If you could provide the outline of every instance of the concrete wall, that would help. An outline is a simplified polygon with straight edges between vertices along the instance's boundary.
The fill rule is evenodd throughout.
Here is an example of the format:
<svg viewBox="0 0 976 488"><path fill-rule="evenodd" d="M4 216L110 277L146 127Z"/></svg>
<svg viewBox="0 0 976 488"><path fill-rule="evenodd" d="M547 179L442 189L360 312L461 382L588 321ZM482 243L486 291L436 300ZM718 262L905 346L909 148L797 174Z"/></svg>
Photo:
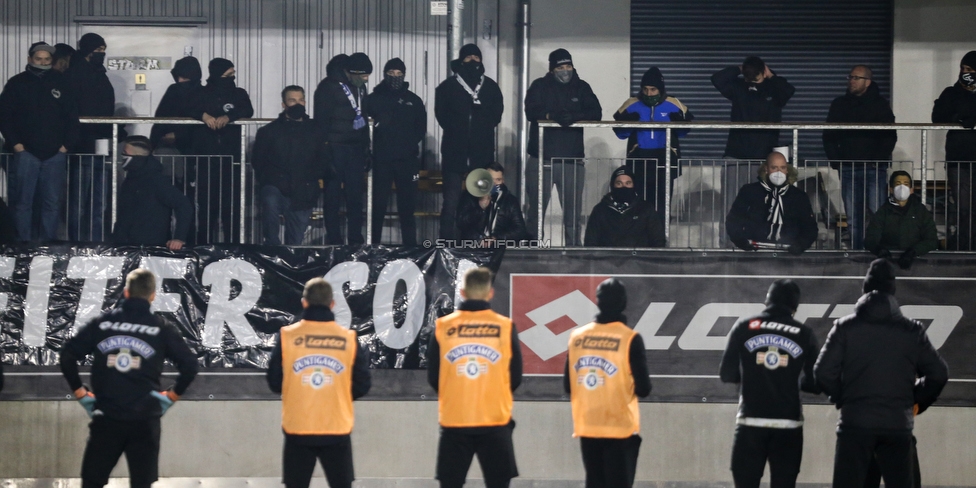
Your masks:
<svg viewBox="0 0 976 488"><path fill-rule="evenodd" d="M179 403L164 417L160 473L163 478L274 478L280 475L280 404L276 402L187 402ZM719 483L732 480L728 469L735 404L646 404L641 404L643 442L636 479L647 482ZM43 478L78 477L87 430L84 412L74 401L53 402L0 402L0 478ZM357 402L353 440L357 478L431 478L434 472L437 437L437 407L435 402L368 402ZM563 402L518 402L515 407L515 448L522 480L579 480L584 477L577 442L571 438L570 404ZM916 421L921 467L926 486L972 486L976 476L976 408L933 408ZM799 482L828 484L832 473L835 411L831 406L807 406L803 463ZM125 476L124 463L120 463L114 475ZM473 468L471 478L480 478L480 469Z"/></svg>

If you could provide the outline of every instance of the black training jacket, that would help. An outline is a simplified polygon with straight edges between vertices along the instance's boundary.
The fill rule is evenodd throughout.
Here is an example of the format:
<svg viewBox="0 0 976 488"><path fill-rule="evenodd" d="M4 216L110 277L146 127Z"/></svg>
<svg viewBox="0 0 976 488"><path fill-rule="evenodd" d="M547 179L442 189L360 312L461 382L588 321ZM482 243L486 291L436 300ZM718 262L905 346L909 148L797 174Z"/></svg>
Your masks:
<svg viewBox="0 0 976 488"><path fill-rule="evenodd" d="M970 92L957 83L944 89L934 104L932 115L932 122L950 124L961 123L965 121L973 122L976 117L976 92ZM976 130L960 128L960 130L949 130L946 136L946 161L976 161Z"/></svg>
<svg viewBox="0 0 976 488"><path fill-rule="evenodd" d="M887 161L891 159L893 150L897 141L897 130L824 130L822 137L825 152L829 160L852 161ZM848 93L835 99L831 104L826 121L828 123L895 123L895 117L887 100L882 97L876 85L872 83L864 94L858 96Z"/></svg>
<svg viewBox="0 0 976 488"><path fill-rule="evenodd" d="M727 216L726 225L728 236L733 243L751 240L762 242L773 242L769 239L771 224L768 220L770 207L769 194L757 180L742 187L739 191ZM809 249L816 240L818 233L817 223L807 194L791 184L789 190L782 196L784 209L783 220L779 243L798 247L804 250Z"/></svg>
<svg viewBox="0 0 976 488"><path fill-rule="evenodd" d="M334 67L318 85L314 94L314 120L326 130L328 141L332 144L358 145L365 147L370 143L368 125L358 129L354 129L354 121L356 117L356 111L346 94L341 85L345 84L359 105L361 115L365 118L370 117L365 102L367 91L365 87L357 87L349 83L343 69Z"/></svg>
<svg viewBox="0 0 976 488"><path fill-rule="evenodd" d="M922 412L935 401L948 380L947 365L929 341L922 324L903 316L893 295L875 291L863 295L856 304L855 313L837 320L827 337L814 369L817 383L840 411L839 427L882 429L912 429L914 425L913 405L917 404Z"/></svg>
<svg viewBox="0 0 976 488"><path fill-rule="evenodd" d="M503 96L496 82L485 76L479 95L480 104L474 104L471 95L459 84L464 82L458 77L450 76L435 89L435 116L443 131L441 147L442 170L446 172L465 173L473 169L484 168L495 161L495 128L500 123L503 110Z"/></svg>
<svg viewBox="0 0 976 488"><path fill-rule="evenodd" d="M54 70L50 70L40 77L28 71L21 72L8 81L0 94L0 130L5 140L4 150L11 153L15 144L23 144L26 151L43 161L55 155L62 145L70 151L77 142L80 132L77 109L63 77Z"/></svg>
<svg viewBox="0 0 976 488"><path fill-rule="evenodd" d="M147 245L164 246L171 238L187 242L193 216L193 207L189 199L180 191L171 184L170 178L164 175L162 164L153 156L137 156L124 166L125 178L120 187L118 199L118 217L114 227L112 238L113 243L121 245ZM174 215L176 220L175 231L170 234L171 220Z"/></svg>
<svg viewBox="0 0 976 488"><path fill-rule="evenodd" d="M635 200L627 207L621 210L614 206L611 194L607 194L602 199L593 209L588 218L584 240L584 245L588 247L666 247L667 243L662 219L660 213L655 210L652 204L640 199Z"/></svg>
<svg viewBox="0 0 976 488"><path fill-rule="evenodd" d="M278 119L259 129L256 135L252 153L252 164L257 182L262 186L267 185L276 187L283 195L291 200L293 210L310 209L315 205L321 192L317 180L326 178L331 167L331 149L323 130L320 126L306 116L302 121L289 120L281 113Z"/></svg>
<svg viewBox="0 0 976 488"><path fill-rule="evenodd" d="M77 104L77 111L80 117L109 117L115 115L115 93L104 66L94 65L77 53L72 56L69 69L65 73L70 91ZM74 149L69 147L69 151L84 154L93 154L95 150L95 139L112 139L112 124L82 124L79 139Z"/></svg>
<svg viewBox="0 0 976 488"><path fill-rule="evenodd" d="M466 191L462 192L456 214L456 221L461 239L472 240L480 240L485 237L484 232L487 227L490 231L490 237L500 240L511 240L518 241L530 238L531 234L526 226L518 199L506 189L502 191L494 202L485 209L480 208L479 200Z"/></svg>
<svg viewBox="0 0 976 488"><path fill-rule="evenodd" d="M427 113L423 101L415 94L409 90L409 83L405 82L400 90L394 90L384 81L377 85L366 99L366 105L375 124L373 147L374 163L378 165L406 158L416 158L419 153L419 145L426 135L427 123Z"/></svg>
<svg viewBox="0 0 976 488"><path fill-rule="evenodd" d="M117 420L138 420L161 416L160 402L149 393L160 390L160 381L165 359L171 360L180 372L173 390L178 396L183 394L197 373L197 359L187 346L176 327L163 321L150 311L150 303L142 299L124 299L118 308L104 313L81 328L61 349L60 367L72 391L82 387L77 362L92 354L91 389L96 398L95 413Z"/></svg>
<svg viewBox="0 0 976 488"><path fill-rule="evenodd" d="M198 98L203 88L199 80L191 80L186 82L174 83L169 86L160 101L153 117L174 117L193 118L192 102ZM185 124L165 124L157 123L152 126L150 140L154 149L159 149L161 139L167 134L172 132L175 136L174 147L182 154L190 154L192 150L192 141L191 136L194 126Z"/></svg>
<svg viewBox="0 0 976 488"><path fill-rule="evenodd" d="M525 95L525 114L530 123L530 131L527 154L538 158L539 120L555 120L560 113L569 113L573 121L598 121L602 119L602 106L588 83L580 79L574 69L572 80L565 84L559 82L551 72L532 82ZM553 158L584 158L584 128L546 128L544 140L544 156L547 160Z"/></svg>
<svg viewBox="0 0 976 488"><path fill-rule="evenodd" d="M773 123L782 121L782 110L796 90L784 77L774 76L758 84L752 84L739 77L740 71L739 67L733 66L712 74L711 81L724 97L732 102L730 122L769 122ZM778 145L779 131L775 129L730 129L724 156L739 159L764 159Z"/></svg>
<svg viewBox="0 0 976 488"><path fill-rule="evenodd" d="M198 91L190 103L190 116L201 121L204 113L216 118L226 115L231 122L244 118L251 118L254 114L254 110L248 94L244 89L236 86L224 86L210 82ZM214 130L204 125L193 125L191 131L191 154L198 155L222 155L233 156L235 161L240 160L241 150L241 126L229 123L221 129Z"/></svg>
<svg viewBox="0 0 976 488"><path fill-rule="evenodd" d="M790 312L779 306L770 306L759 315L741 320L733 326L721 363L720 377L723 382L740 384L740 395L737 418L738 423L761 427L796 427L800 425L778 425L774 422L763 423L764 420L783 420L799 422L803 420L799 392L820 393L813 375L813 365L819 350L817 342L811 328L794 320Z"/></svg>

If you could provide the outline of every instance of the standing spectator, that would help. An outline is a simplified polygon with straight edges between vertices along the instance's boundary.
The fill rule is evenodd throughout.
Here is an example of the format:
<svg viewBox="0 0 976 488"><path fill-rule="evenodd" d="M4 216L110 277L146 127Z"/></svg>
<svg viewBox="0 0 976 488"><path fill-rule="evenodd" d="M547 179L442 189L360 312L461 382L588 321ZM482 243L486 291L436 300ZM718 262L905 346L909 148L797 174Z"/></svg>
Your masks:
<svg viewBox="0 0 976 488"><path fill-rule="evenodd" d="M111 124L81 124L79 140L72 152L81 154L78 167L70 171L68 181L68 235L70 241L100 241L103 237L104 214L107 202L105 198L105 168L106 164L104 155L95 156L97 140L111 140L113 131ZM115 98L114 89L108 78L104 64L107 44L102 37L94 33L87 33L80 38L77 49L66 72L69 87L77 103L79 117L112 117L115 112ZM124 130L119 129L120 137L124 137Z"/></svg>
<svg viewBox="0 0 976 488"><path fill-rule="evenodd" d="M325 194L324 217L328 240L333 245L344 244L339 213L341 205L345 202L348 245L362 245L365 241L362 233L365 186L365 173L370 169L369 132L364 102L368 92L366 85L373 68L370 58L365 53L355 53L349 56L337 55L327 64L327 77L319 83L314 96L316 122L326 131L328 141L332 149L335 173L327 184Z"/></svg>
<svg viewBox="0 0 976 488"><path fill-rule="evenodd" d="M945 146L948 184L952 193L949 208L950 230L947 248L955 250L971 250L974 243L973 202L974 164L976 164L976 131L972 130L976 125L976 51L970 51L962 59L957 83L944 89L940 96L935 102L932 114L932 122L936 123L961 124L966 130L952 130L947 133Z"/></svg>
<svg viewBox="0 0 976 488"><path fill-rule="evenodd" d="M61 43L55 44L55 53L53 56L52 69L53 69L63 74L67 72L70 67L71 58L75 55L76 51L74 48L67 44Z"/></svg>
<svg viewBox="0 0 976 488"><path fill-rule="evenodd" d="M373 148L374 172L372 239L374 245L381 242L385 213L390 194L391 182L396 186L396 203L400 225L403 246L417 246L415 212L420 167L419 144L425 138L427 125L427 113L423 101L409 89L409 83L404 81L406 66L400 58L393 58L384 65L384 80L375 87L366 104L375 123Z"/></svg>
<svg viewBox="0 0 976 488"><path fill-rule="evenodd" d="M833 167L841 169L842 195L852 238L852 249L862 249L864 245L864 222L867 208L873 215L883 204L887 170L897 138L897 132L893 130L824 130L822 135L825 152ZM860 65L853 67L848 77L848 90L845 95L837 98L831 104L826 123L895 123L895 117L887 100L882 97L877 86L873 81L873 73L867 66Z"/></svg>
<svg viewBox="0 0 976 488"><path fill-rule="evenodd" d="M319 126L306 115L305 91L301 86L290 85L282 89L282 112L276 120L258 130L254 143L252 165L260 190L263 235L265 245L281 245L279 234L280 229L279 216L283 216L285 225L285 244L292 246L301 245L310 219L312 207L316 204L320 194L319 179L324 178L329 165L330 147Z"/></svg>
<svg viewBox="0 0 976 488"><path fill-rule="evenodd" d="M654 209L664 216L668 213L665 207L666 197L665 163L666 157L666 134L664 129L643 130L614 128L618 138L627 140L626 156L628 168L634 175L636 193L646 201L651 202ZM694 117L678 99L667 95L662 74L657 67L651 67L644 74L641 81L640 92L637 97L628 99L614 114L614 120L621 121L664 122L679 122L692 121ZM679 138L688 134L690 129L672 130L671 150L673 166L680 157ZM672 184L678 175L676 170L668 170Z"/></svg>
<svg viewBox="0 0 976 488"><path fill-rule="evenodd" d="M582 203L585 179L584 158L584 128L569 128L573 123L583 120L601 120L602 109L599 101L588 83L580 79L568 51L560 48L549 54L549 72L543 77L532 82L525 95L525 114L530 123L530 132L528 144L529 159L526 170L526 187L528 203L528 224L533 232L537 231L540 218L538 196L539 174L539 120L552 120L561 124L560 128L547 129L544 135L543 204L543 216L548 205L553 182L558 189L563 215L565 245L571 246L580 244L580 231L582 216Z"/></svg>
<svg viewBox="0 0 976 488"><path fill-rule="evenodd" d="M855 313L837 320L828 335L813 371L818 384L840 411L838 426L832 486L839 488L862 488L870 465L876 459L886 486L892 488L910 488L912 484L912 434L915 414L924 411L935 401L948 380L947 366L927 337L924 326L917 321L904 317L895 298L895 276L893 266L884 259L872 261L863 284L863 295L857 302Z"/></svg>
<svg viewBox="0 0 976 488"><path fill-rule="evenodd" d="M497 162L489 165L487 169L493 180L493 186L489 194L479 198L475 197L465 190L461 197L456 219L460 238L465 240L484 241L491 247L498 241L505 241L506 245L510 241L521 241L530 238L530 233L527 229L517 197L510 193L505 183L504 168Z"/></svg>
<svg viewBox="0 0 976 488"><path fill-rule="evenodd" d="M450 65L454 75L441 83L435 90L435 116L443 131L441 147L441 162L443 182L443 202L440 219L440 236L444 239L454 239L456 235L454 219L466 174L472 169L485 168L495 160L495 127L500 123L503 110L503 96L496 82L485 75L481 51L475 44L466 44L460 50L459 59L453 60Z"/></svg>
<svg viewBox="0 0 976 488"><path fill-rule="evenodd" d="M809 248L817 238L818 229L808 195L793 186L796 180L796 169L789 165L782 153L772 152L760 167L758 181L746 185L741 188L727 216L726 227L730 241L743 250L757 250L756 243L769 243L787 246L790 254L800 254Z"/></svg>
<svg viewBox="0 0 976 488"><path fill-rule="evenodd" d="M610 183L610 191L593 209L587 222L584 246L589 247L628 247L632 248L657 247L667 247L666 236L660 214L652 208L652 204L641 199L637 193L634 181L634 175L627 166L621 166L612 173Z"/></svg>
<svg viewBox="0 0 976 488"><path fill-rule="evenodd" d="M113 233L113 243L123 245L165 246L172 251L182 249L187 240L193 216L193 208L186 196L174 187L163 174L162 164L152 155L149 139L143 136L130 136L124 143L122 154L123 168L127 172L118 194L118 214ZM171 220L175 213L175 230L171 233Z"/></svg>
<svg viewBox="0 0 976 488"><path fill-rule="evenodd" d="M627 488L633 486L641 441L638 397L648 397L652 387L647 368L644 343L641 336L629 326L623 313L627 303L626 289L617 279L611 278L601 282L596 291L598 314L593 322L572 331L568 345L568 352L563 377L564 390L570 395L574 429L573 436L579 438L586 478L585 486Z"/></svg>
<svg viewBox="0 0 976 488"><path fill-rule="evenodd" d="M199 61L194 57L188 56L177 60L170 72L175 81L167 89L157 107L154 117L173 117L192 118L194 114L191 102L199 98L202 87L202 71ZM151 130L150 141L155 150L166 148L176 151L180 154L190 154L192 145L191 134L194 126L182 124L170 124L156 123Z"/></svg>
<svg viewBox="0 0 976 488"><path fill-rule="evenodd" d="M191 154L206 156L218 156L213 158L201 158L190 166L191 178L195 178L195 204L197 208L197 224L195 240L196 245L220 242L218 231L222 232L224 242L232 242L236 237L239 224L234 217L234 207L242 211L243 201L233 195L239 194L239 172L234 170L232 162L239 162L241 155L241 127L231 123L239 119L252 117L254 112L248 93L235 85L235 68L232 62L223 58L215 58L209 62L207 85L201 89L190 103L191 117L203 121L205 125L193 125L191 131Z"/></svg>
<svg viewBox="0 0 976 488"><path fill-rule="evenodd" d="M52 72L51 65L54 48L45 42L31 44L26 70L8 80L0 96L0 130L5 140L5 150L14 153L8 169L8 192L18 241L49 241L56 239L67 174L67 148L74 146L79 135L79 123L75 103L59 72ZM40 212L40 235L32 235L34 211ZM34 209L35 193L40 203L40 209Z"/></svg>
<svg viewBox="0 0 976 488"><path fill-rule="evenodd" d="M938 248L938 238L936 226L931 213L914 193L911 176L906 171L895 171L890 177L889 189L891 193L890 201L876 212L869 223L865 240L866 248L881 258L892 258L891 251L902 250L898 262L902 269L909 269L915 258Z"/></svg>

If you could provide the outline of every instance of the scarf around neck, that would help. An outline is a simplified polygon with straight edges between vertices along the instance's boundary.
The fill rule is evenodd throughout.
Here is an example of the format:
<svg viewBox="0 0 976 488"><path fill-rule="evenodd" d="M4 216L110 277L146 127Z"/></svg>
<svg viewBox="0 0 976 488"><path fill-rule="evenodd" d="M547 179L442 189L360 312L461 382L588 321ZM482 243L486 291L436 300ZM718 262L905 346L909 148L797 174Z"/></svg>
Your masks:
<svg viewBox="0 0 976 488"><path fill-rule="evenodd" d="M765 180L760 180L762 187L766 190L767 194L764 200L765 203L770 205L767 220L770 224L770 231L767 238L775 242L780 240L783 223L784 204L782 198L791 185L786 184L779 188L771 187Z"/></svg>

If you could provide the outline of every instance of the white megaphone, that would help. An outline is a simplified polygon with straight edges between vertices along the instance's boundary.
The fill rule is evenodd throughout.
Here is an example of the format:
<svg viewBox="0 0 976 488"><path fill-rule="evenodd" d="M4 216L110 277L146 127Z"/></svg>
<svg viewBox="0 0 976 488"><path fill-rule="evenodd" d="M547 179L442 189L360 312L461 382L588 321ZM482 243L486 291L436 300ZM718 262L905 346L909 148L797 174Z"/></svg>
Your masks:
<svg viewBox="0 0 976 488"><path fill-rule="evenodd" d="M483 197L489 194L493 185L493 179L491 173L485 169L475 169L470 172L466 178L465 185L468 192L473 196L479 198Z"/></svg>

